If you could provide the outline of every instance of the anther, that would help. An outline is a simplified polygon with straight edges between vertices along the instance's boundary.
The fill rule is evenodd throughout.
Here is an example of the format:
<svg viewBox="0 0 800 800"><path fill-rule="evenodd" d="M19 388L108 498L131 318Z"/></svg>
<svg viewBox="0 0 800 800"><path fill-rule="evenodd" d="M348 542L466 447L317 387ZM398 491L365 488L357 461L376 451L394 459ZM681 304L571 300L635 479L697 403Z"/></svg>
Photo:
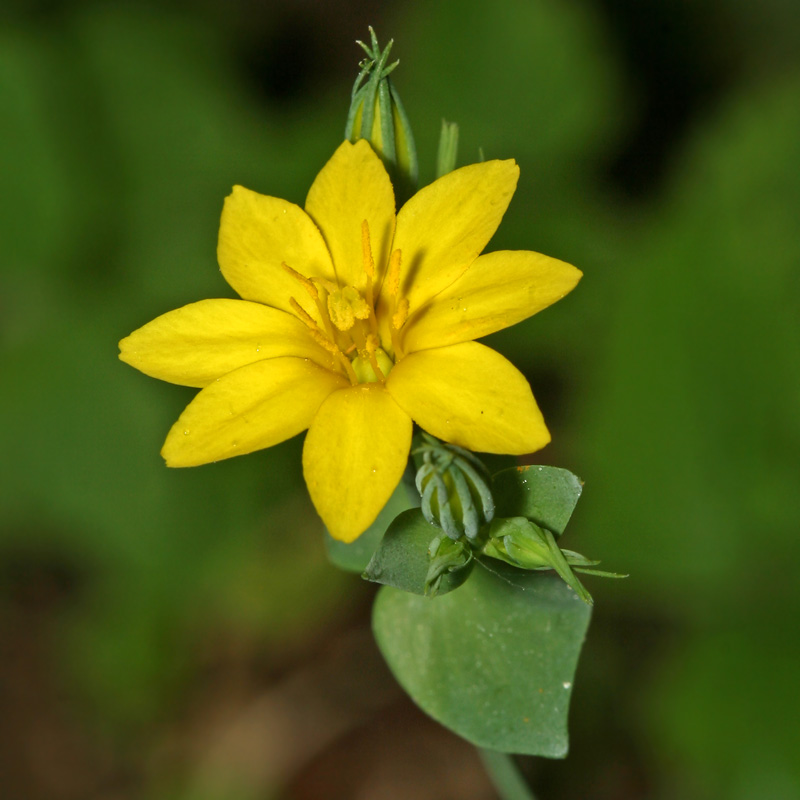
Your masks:
<svg viewBox="0 0 800 800"><path fill-rule="evenodd" d="M375 269L373 256L371 250L369 227L366 219L362 221L362 253L364 270L370 282L374 279Z"/></svg>
<svg viewBox="0 0 800 800"><path fill-rule="evenodd" d="M369 311L370 330L376 334L378 330L377 322L374 312L374 289L375 267L371 246L369 227L367 220L362 220L362 258L363 266L366 277L366 284L365 291L366 301Z"/></svg>
<svg viewBox="0 0 800 800"><path fill-rule="evenodd" d="M297 301L294 297L290 297L290 304L301 320L312 330L319 331L317 324L313 319Z"/></svg>
<svg viewBox="0 0 800 800"><path fill-rule="evenodd" d="M400 272L402 256L400 249L396 249L391 253L387 279L387 288L390 296L396 297L399 293L400 289Z"/></svg>
<svg viewBox="0 0 800 800"><path fill-rule="evenodd" d="M392 325L395 330L398 331L402 328L408 317L409 313L409 303L407 298L403 298L398 304L395 312L392 317Z"/></svg>
<svg viewBox="0 0 800 800"><path fill-rule="evenodd" d="M318 292L312 281L302 275L288 265L283 261L281 265L284 270L301 284L312 298L312 299L316 301L320 298Z"/></svg>

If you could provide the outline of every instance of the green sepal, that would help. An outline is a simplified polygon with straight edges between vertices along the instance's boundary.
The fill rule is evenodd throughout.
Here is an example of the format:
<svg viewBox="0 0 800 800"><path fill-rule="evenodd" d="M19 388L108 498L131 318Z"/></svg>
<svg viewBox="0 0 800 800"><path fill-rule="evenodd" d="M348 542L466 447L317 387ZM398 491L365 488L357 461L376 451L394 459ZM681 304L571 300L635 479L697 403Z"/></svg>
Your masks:
<svg viewBox="0 0 800 800"><path fill-rule="evenodd" d="M414 194L418 187L419 181L419 174L418 159L410 121L396 89L393 83L388 82L393 104L392 108L394 120L396 160L397 167L395 191L399 206Z"/></svg>
<svg viewBox="0 0 800 800"><path fill-rule="evenodd" d="M486 562L478 561L468 581L457 591L432 600L390 587L381 588L373 607L373 629L379 647L399 683L426 713L475 745L499 751L562 758L568 750L567 716L575 670L592 611L556 576L522 571L498 562Z"/></svg>
<svg viewBox="0 0 800 800"><path fill-rule="evenodd" d="M436 170L436 177L438 178L454 170L456 164L458 147L459 127L457 123L447 121L442 119L437 155Z"/></svg>
<svg viewBox="0 0 800 800"><path fill-rule="evenodd" d="M599 570L592 568L601 563L599 560L592 560L570 550L564 549L560 549L569 564L573 567L575 572L602 577L620 579L629 577L629 574L623 574L610 572L603 570Z"/></svg>
<svg viewBox="0 0 800 800"><path fill-rule="evenodd" d="M575 567L574 572L590 575L597 577L616 579L624 579L629 577L629 574L614 573L608 571Z"/></svg>
<svg viewBox="0 0 800 800"><path fill-rule="evenodd" d="M583 483L577 476L565 469L547 466L527 466L503 470L493 475L492 492L495 503L495 517L524 517L559 536L563 533L581 494Z"/></svg>
<svg viewBox="0 0 800 800"><path fill-rule="evenodd" d="M601 563L599 560L592 560L574 551L563 548L561 548L561 551L571 566L590 567L595 566Z"/></svg>
<svg viewBox="0 0 800 800"><path fill-rule="evenodd" d="M473 560L470 548L466 545L448 539L449 544L445 544L440 530L426 521L420 509L409 509L400 514L390 525L362 575L367 580L389 586L418 595L444 595L462 585L472 571Z"/></svg>

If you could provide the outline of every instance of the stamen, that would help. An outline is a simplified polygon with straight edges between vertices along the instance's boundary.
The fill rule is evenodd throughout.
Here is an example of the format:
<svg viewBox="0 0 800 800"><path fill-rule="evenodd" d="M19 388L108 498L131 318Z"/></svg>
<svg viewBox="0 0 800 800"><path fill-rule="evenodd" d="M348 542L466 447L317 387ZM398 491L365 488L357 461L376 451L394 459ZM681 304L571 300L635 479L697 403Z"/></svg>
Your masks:
<svg viewBox="0 0 800 800"><path fill-rule="evenodd" d="M400 271L402 258L401 249L396 249L391 253L387 279L387 289L390 296L397 297L400 290Z"/></svg>
<svg viewBox="0 0 800 800"><path fill-rule="evenodd" d="M402 358L404 354L401 347L397 329L391 323L390 328L390 335L392 346L394 353L395 360Z"/></svg>
<svg viewBox="0 0 800 800"><path fill-rule="evenodd" d="M292 296L290 303L300 319L304 322L309 329L314 340L318 344L337 358L344 367L347 375L352 385L357 385L359 381L350 361L337 345L322 333L317 324L313 319Z"/></svg>
<svg viewBox="0 0 800 800"><path fill-rule="evenodd" d="M400 290L400 273L402 261L402 254L400 249L396 249L391 254L388 272L386 288L391 298L390 307L390 336L396 359L403 355L399 340L398 331L408 316L408 302L404 299L398 303Z"/></svg>
<svg viewBox="0 0 800 800"><path fill-rule="evenodd" d="M364 270L366 274L370 284L374 278L375 272L374 260L372 255L369 229L367 220L362 220L362 249Z"/></svg>
<svg viewBox="0 0 800 800"><path fill-rule="evenodd" d="M398 331L402 328L409 315L409 303L407 298L403 298L398 304L395 312L392 317L392 325L395 330Z"/></svg>
<svg viewBox="0 0 800 800"><path fill-rule="evenodd" d="M333 330L324 305L321 299L317 288L314 282L319 282L325 289L330 282L324 279L308 279L289 266L284 262L281 263L282 268L301 284L315 302L321 318L325 325L328 335L332 340L335 339Z"/></svg>
<svg viewBox="0 0 800 800"><path fill-rule="evenodd" d="M318 292L312 281L302 275L288 265L283 261L281 265L283 269L299 282L306 290L313 300L317 301L319 298Z"/></svg>
<svg viewBox="0 0 800 800"><path fill-rule="evenodd" d="M294 297L290 297L290 304L302 321L312 330L320 331L317 324L313 319L297 301Z"/></svg>
<svg viewBox="0 0 800 800"><path fill-rule="evenodd" d="M366 343L366 350L369 361L376 375L380 381L385 381L385 376L380 367L377 361L376 352L379 346L379 342L376 336L372 334L367 336Z"/></svg>
<svg viewBox="0 0 800 800"><path fill-rule="evenodd" d="M336 291L338 289L338 285L334 282L324 278L313 278L312 281L316 284L318 284L329 293Z"/></svg>
<svg viewBox="0 0 800 800"><path fill-rule="evenodd" d="M345 368L348 377L352 385L354 386L358 385L359 381L351 362L346 356L339 351L340 360Z"/></svg>
<svg viewBox="0 0 800 800"><path fill-rule="evenodd" d="M366 300L369 310L369 315L370 329L373 334L377 334L378 330L377 320L374 311L374 289L375 267L371 246L369 227L367 220L362 220L362 258L364 270L366 277Z"/></svg>

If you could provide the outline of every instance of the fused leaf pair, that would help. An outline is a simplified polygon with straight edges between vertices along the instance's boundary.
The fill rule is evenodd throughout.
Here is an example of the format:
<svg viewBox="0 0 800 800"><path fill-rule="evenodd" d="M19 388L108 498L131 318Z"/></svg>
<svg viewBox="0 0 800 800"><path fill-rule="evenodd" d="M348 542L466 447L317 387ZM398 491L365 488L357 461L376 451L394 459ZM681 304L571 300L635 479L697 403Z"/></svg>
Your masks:
<svg viewBox="0 0 800 800"><path fill-rule="evenodd" d="M559 577L521 569L475 552L465 537L455 542L427 521L418 508L401 513L390 526L367 567L365 577L383 583L373 609L373 627L379 647L400 684L424 711L474 744L499 751L563 758L568 750L567 715L578 659L592 611ZM501 471L493 477L496 518L523 520L552 535L562 533L582 491L581 482L568 471L549 467L528 467ZM506 525L498 529L512 535Z"/></svg>

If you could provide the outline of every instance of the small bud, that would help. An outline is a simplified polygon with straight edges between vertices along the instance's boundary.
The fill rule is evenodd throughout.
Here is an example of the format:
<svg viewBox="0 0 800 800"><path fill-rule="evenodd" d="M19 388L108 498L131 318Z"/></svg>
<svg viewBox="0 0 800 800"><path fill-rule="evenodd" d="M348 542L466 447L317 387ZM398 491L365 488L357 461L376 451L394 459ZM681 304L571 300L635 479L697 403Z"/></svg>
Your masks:
<svg viewBox="0 0 800 800"><path fill-rule="evenodd" d="M471 566L473 562L473 556L472 549L465 543L461 541L455 541L447 537L435 537L428 548L428 552L430 560L425 582L425 595L432 597L437 596L442 579L450 574L460 572Z"/></svg>
<svg viewBox="0 0 800 800"><path fill-rule="evenodd" d="M381 51L374 31L370 25L370 46L358 41L368 57L360 63L361 69L353 87L344 138L354 143L359 138L367 139L375 151L382 159L392 180L399 206L416 191L418 180L418 166L415 145L411 127L397 91L388 76L398 66L399 60L387 65L388 57L393 44L393 40Z"/></svg>
<svg viewBox="0 0 800 800"><path fill-rule="evenodd" d="M483 463L470 452L457 446L443 443L428 434L423 433L418 447L412 453L422 456L422 463L417 472L416 485L421 497L421 511L428 522L441 528L449 538L456 540L463 536L476 541L481 527L492 520L494 513L494 501L489 488L490 477Z"/></svg>
<svg viewBox="0 0 800 800"><path fill-rule="evenodd" d="M440 134L437 156L437 167L436 178L441 177L455 169L457 157L459 128L457 123L447 121L443 119Z"/></svg>
<svg viewBox="0 0 800 800"><path fill-rule="evenodd" d="M592 597L574 573L564 552L559 549L551 532L540 527L524 517L496 518L489 527L488 537L483 547L484 554L523 569L534 570L554 569L585 603L593 605ZM570 554L581 564L592 564L588 560L578 554Z"/></svg>

